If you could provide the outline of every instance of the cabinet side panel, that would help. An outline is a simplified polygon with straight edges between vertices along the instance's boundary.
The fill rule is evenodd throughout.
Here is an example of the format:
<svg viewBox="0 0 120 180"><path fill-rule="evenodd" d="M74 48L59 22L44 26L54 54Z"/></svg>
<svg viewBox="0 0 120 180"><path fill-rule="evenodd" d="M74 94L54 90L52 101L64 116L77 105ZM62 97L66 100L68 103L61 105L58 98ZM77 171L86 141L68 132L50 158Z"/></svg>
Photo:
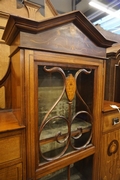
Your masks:
<svg viewBox="0 0 120 180"><path fill-rule="evenodd" d="M15 115L18 120L20 125L26 123L22 121L24 121L25 112L24 114L24 107L23 107L25 102L24 101L24 51L21 50L19 51L11 57L11 69L12 73L11 74L12 90L12 108Z"/></svg>

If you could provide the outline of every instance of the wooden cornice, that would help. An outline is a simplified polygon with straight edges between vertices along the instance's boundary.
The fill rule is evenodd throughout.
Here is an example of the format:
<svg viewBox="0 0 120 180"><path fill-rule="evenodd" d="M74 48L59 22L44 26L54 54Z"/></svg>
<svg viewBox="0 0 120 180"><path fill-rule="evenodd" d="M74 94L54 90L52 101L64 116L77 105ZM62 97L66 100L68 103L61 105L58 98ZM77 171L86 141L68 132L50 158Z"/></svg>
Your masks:
<svg viewBox="0 0 120 180"><path fill-rule="evenodd" d="M103 36L102 35L93 25L82 13L78 11L73 11L75 12L72 12L54 17L53 18L38 22L36 21L20 17L11 15L9 18L5 31L3 35L2 39L5 40L6 44L10 45L14 39L18 34L20 31L30 33L36 34L49 29L52 28L54 28L58 26L64 25L68 23L72 23L79 29L90 39L98 46L101 47L105 47L105 48L109 47L114 43L116 42L109 40L108 40Z"/></svg>
<svg viewBox="0 0 120 180"><path fill-rule="evenodd" d="M98 31L107 39L108 39L112 41L116 41L114 42L120 43L120 35L116 34L104 29L99 25L97 25L95 26Z"/></svg>

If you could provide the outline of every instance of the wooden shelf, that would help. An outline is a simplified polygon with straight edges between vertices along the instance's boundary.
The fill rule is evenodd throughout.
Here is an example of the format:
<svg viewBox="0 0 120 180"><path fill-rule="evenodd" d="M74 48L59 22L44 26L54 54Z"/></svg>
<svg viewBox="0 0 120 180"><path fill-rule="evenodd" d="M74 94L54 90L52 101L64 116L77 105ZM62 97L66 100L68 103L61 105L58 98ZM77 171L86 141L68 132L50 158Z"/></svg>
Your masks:
<svg viewBox="0 0 120 180"><path fill-rule="evenodd" d="M111 107L110 105L115 105L119 107L120 109L120 103L115 102L111 101L104 101L104 105L102 111L103 113L111 111L115 111L118 112L118 110Z"/></svg>
<svg viewBox="0 0 120 180"><path fill-rule="evenodd" d="M0 114L0 132L4 132L13 130L25 128L25 126L21 125L19 125L18 121L12 111L1 111Z"/></svg>

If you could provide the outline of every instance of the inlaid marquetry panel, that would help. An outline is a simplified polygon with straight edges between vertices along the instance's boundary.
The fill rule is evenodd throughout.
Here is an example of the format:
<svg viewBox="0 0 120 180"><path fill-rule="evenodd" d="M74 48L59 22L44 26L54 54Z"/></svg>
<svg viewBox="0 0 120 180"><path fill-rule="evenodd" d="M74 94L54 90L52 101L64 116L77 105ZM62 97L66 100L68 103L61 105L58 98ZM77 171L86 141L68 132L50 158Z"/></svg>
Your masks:
<svg viewBox="0 0 120 180"><path fill-rule="evenodd" d="M72 23L70 23L60 27L56 27L52 29L42 32L38 34L32 34L30 35L26 33L22 33L21 47L22 45L23 47L26 43L27 40L27 44L28 48L30 46L33 48L39 49L37 48L45 49L55 51L63 52L67 53L80 54L84 55L85 54L89 56L92 56L93 54L98 57L105 56L105 49L102 48L95 45L85 34Z"/></svg>

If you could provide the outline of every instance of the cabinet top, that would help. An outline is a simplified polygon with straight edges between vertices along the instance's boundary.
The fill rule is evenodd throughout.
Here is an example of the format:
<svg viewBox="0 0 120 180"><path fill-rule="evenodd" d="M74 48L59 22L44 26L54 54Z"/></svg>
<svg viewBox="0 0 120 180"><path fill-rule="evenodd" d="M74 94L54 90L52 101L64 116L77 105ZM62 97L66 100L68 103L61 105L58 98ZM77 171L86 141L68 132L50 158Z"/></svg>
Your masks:
<svg viewBox="0 0 120 180"><path fill-rule="evenodd" d="M107 40L95 27L81 12L77 11L72 11L74 12L66 13L68 14L59 15L55 17L42 21L37 21L31 20L27 18L23 18L18 16L10 15L10 16L7 23L2 39L5 40L6 44L11 45L14 40L19 33L21 32L25 32L31 34L37 34L44 31L54 28L58 27L63 26L70 23L74 24L77 28L79 30L84 33L84 35L88 38L99 47L107 48L108 47L112 46L112 44L116 42L109 40Z"/></svg>

